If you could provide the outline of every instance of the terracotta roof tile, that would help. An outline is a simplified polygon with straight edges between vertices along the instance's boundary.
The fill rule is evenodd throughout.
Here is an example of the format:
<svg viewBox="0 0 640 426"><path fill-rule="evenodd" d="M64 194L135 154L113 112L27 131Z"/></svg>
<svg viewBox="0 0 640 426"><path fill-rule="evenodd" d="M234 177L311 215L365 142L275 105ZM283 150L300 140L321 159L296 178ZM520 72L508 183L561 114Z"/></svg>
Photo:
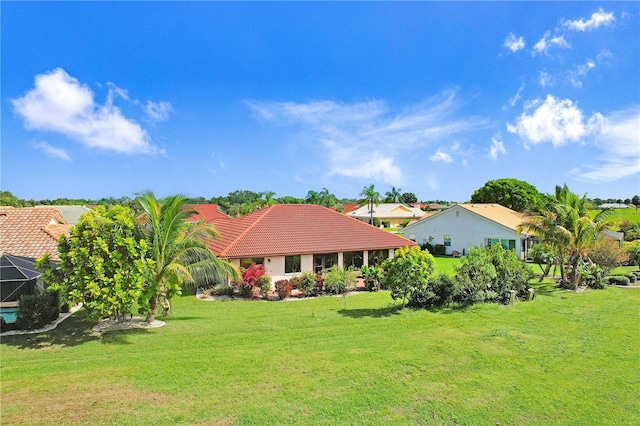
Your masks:
<svg viewBox="0 0 640 426"><path fill-rule="evenodd" d="M186 207L192 208L198 211L200 213L193 216L192 215L192 219L197 220L203 220L210 221L214 219L225 218L230 217L225 214L219 211L219 206L215 204L188 204Z"/></svg>
<svg viewBox="0 0 640 426"><path fill-rule="evenodd" d="M212 222L220 233L220 238L211 242L210 247L216 255L229 258L342 252L387 249L416 245L414 242L369 225L322 206L301 204L281 204L267 207L237 219L229 218L216 219Z"/></svg>
<svg viewBox="0 0 640 426"><path fill-rule="evenodd" d="M53 208L20 208L0 207L0 252L7 253L14 255L35 258L39 257L45 253L50 253L53 260L58 260L57 242L60 235L68 236L71 225L67 224L59 212Z"/></svg>

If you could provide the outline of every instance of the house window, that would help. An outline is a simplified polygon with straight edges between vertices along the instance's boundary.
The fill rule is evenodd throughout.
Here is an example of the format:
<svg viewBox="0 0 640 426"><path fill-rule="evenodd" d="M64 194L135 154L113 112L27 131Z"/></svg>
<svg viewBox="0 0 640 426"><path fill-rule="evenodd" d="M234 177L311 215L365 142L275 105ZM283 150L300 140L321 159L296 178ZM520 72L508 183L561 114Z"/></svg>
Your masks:
<svg viewBox="0 0 640 426"><path fill-rule="evenodd" d="M331 253L329 254L314 254L313 258L314 264L314 271L317 273L321 273L325 269L327 269L338 263L338 253Z"/></svg>
<svg viewBox="0 0 640 426"><path fill-rule="evenodd" d="M358 252L347 252L343 253L343 265L345 269L351 267L358 269L362 268L363 262L363 250Z"/></svg>
<svg viewBox="0 0 640 426"><path fill-rule="evenodd" d="M252 263L254 263L258 265L264 264L264 258L243 258L241 259L240 260L240 266L244 268L248 268L250 267Z"/></svg>
<svg viewBox="0 0 640 426"><path fill-rule="evenodd" d="M294 273L301 272L301 256L299 255L293 255L291 256L285 256L285 273L289 274L290 273Z"/></svg>
<svg viewBox="0 0 640 426"><path fill-rule="evenodd" d="M449 235L444 235L443 238L444 242L444 246L446 247L450 247L451 245L451 236Z"/></svg>
<svg viewBox="0 0 640 426"><path fill-rule="evenodd" d="M389 250L373 250L368 252L368 265L371 266L378 266L385 260L389 257Z"/></svg>
<svg viewBox="0 0 640 426"><path fill-rule="evenodd" d="M490 247L491 245L498 244L502 246L505 250L515 250L516 246L516 240L512 239L503 239L491 238L487 238L485 239L486 247Z"/></svg>

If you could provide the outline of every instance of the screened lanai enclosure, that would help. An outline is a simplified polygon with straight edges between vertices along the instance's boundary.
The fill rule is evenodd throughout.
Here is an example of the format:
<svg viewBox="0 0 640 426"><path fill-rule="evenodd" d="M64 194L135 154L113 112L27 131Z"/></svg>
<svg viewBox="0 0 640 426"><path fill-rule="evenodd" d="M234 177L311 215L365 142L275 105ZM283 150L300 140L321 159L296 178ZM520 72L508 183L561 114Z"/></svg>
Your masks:
<svg viewBox="0 0 640 426"><path fill-rule="evenodd" d="M0 254L0 303L17 302L23 294L32 294L44 290L45 286L41 279L42 273L36 269L34 265L36 259L22 256L16 256L6 253Z"/></svg>

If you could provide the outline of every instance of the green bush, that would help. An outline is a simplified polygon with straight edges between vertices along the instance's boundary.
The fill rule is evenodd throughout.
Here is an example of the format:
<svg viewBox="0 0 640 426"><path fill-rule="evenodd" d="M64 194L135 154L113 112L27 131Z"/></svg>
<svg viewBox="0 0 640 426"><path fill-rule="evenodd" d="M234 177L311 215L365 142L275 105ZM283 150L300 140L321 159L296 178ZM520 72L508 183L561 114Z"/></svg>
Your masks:
<svg viewBox="0 0 640 426"><path fill-rule="evenodd" d="M390 221L386 220L384 220L381 222L383 227L386 228L390 228L391 226Z"/></svg>
<svg viewBox="0 0 640 426"><path fill-rule="evenodd" d="M309 271L303 273L300 277L300 282L298 288L303 292L305 296L310 296L316 294L317 276L314 272Z"/></svg>
<svg viewBox="0 0 640 426"><path fill-rule="evenodd" d="M366 265L362 265L361 272L367 291L378 291L380 288L380 281L382 277L382 271L380 268L373 266L370 267Z"/></svg>
<svg viewBox="0 0 640 426"><path fill-rule="evenodd" d="M433 244L426 242L428 243L425 243L420 246L422 250L428 251L430 254L435 255L435 248Z"/></svg>
<svg viewBox="0 0 640 426"><path fill-rule="evenodd" d="M427 287L429 277L436 268L436 262L434 258L430 253L423 251L418 247L405 247L397 249L393 258L387 259L382 266L384 273L382 280L382 286L389 289L394 300L402 299L403 305L411 298L413 294L425 291Z"/></svg>
<svg viewBox="0 0 640 426"><path fill-rule="evenodd" d="M378 227L380 227L381 223L379 219L375 217L373 219L373 226Z"/></svg>
<svg viewBox="0 0 640 426"><path fill-rule="evenodd" d="M626 286L630 285L630 281L628 277L624 276L610 276L612 277L608 277L608 283L611 285L617 285Z"/></svg>
<svg viewBox="0 0 640 426"><path fill-rule="evenodd" d="M280 300L290 297L293 286L290 280L280 280L275 283L276 291Z"/></svg>
<svg viewBox="0 0 640 426"><path fill-rule="evenodd" d="M350 271L338 268L336 264L325 271L324 278L324 286L327 292L335 294L343 293L348 288L355 287L357 281L355 276Z"/></svg>
<svg viewBox="0 0 640 426"><path fill-rule="evenodd" d="M46 291L42 293L33 295L24 295L20 298L20 302L16 314L16 328L29 330L41 328L57 319L60 312L60 305L58 292L54 291Z"/></svg>
<svg viewBox="0 0 640 426"><path fill-rule="evenodd" d="M629 279L629 280L631 284L636 283L637 279L637 278L636 274L630 273L625 276Z"/></svg>
<svg viewBox="0 0 640 426"><path fill-rule="evenodd" d="M440 274L433 277L429 278L426 288L418 290L411 294L407 305L416 308L429 308L446 306L453 302L459 292L459 282L453 277L446 274Z"/></svg>
<svg viewBox="0 0 640 426"><path fill-rule="evenodd" d="M260 290L260 294L262 298L266 298L268 294L269 291L271 290L272 280L271 276L267 275L262 275L258 280L258 286Z"/></svg>
<svg viewBox="0 0 640 426"><path fill-rule="evenodd" d="M436 244L434 247L433 254L436 255L442 256L446 254L446 247L442 244Z"/></svg>
<svg viewBox="0 0 640 426"><path fill-rule="evenodd" d="M211 295L216 296L233 296L235 291L233 287L226 284L216 284L210 291L209 289Z"/></svg>
<svg viewBox="0 0 640 426"><path fill-rule="evenodd" d="M300 289L302 284L302 281L303 279L301 275L299 275L292 277L290 280L294 289Z"/></svg>

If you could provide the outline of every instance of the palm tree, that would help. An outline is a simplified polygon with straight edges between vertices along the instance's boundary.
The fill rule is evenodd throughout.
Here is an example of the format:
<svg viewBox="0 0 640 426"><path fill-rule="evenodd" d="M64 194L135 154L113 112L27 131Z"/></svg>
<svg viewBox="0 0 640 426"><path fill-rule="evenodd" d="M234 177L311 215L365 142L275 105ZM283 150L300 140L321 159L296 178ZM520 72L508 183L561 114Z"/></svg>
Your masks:
<svg viewBox="0 0 640 426"><path fill-rule="evenodd" d="M309 190L306 197L305 198L305 203L310 204L319 204L320 197L318 192L317 192L313 190Z"/></svg>
<svg viewBox="0 0 640 426"><path fill-rule="evenodd" d="M272 191L266 191L261 194L261 196L262 194L265 198L264 202L266 206L270 206L276 203L273 197L276 193Z"/></svg>
<svg viewBox="0 0 640 426"><path fill-rule="evenodd" d="M227 261L216 257L207 246L207 242L219 234L212 225L202 221L193 221L189 220L197 211L186 206L187 199L180 195L172 195L163 200L157 200L153 192L147 191L137 194L137 198L144 212L140 219L141 228L149 247L149 252L153 261L148 284L149 308L146 321L153 322L158 305L161 301L167 313L170 309L169 300L172 295L179 294L183 285L193 285L199 283L239 279L239 274L234 265Z"/></svg>
<svg viewBox="0 0 640 426"><path fill-rule="evenodd" d="M575 289L579 286L581 279L580 269L583 262L589 260L587 256L588 250L597 239L602 238L603 231L610 229L613 225L611 218L611 210L602 210L592 219L590 215L590 204L586 196L581 197L569 191L566 185L562 187L556 186L555 197L550 197L551 203L538 215L528 216L520 226L519 230L526 230L537 235L540 241L549 244L554 250L560 265L563 285ZM566 258L569 269L568 277L564 266Z"/></svg>
<svg viewBox="0 0 640 426"><path fill-rule="evenodd" d="M318 204L320 204L328 208L329 208L337 204L337 199L335 195L330 193L328 189L326 188L322 188L322 189L318 194Z"/></svg>
<svg viewBox="0 0 640 426"><path fill-rule="evenodd" d="M396 188L392 186L391 190L386 192L385 195L386 199L385 200L386 202L395 203L401 202L402 197L400 188Z"/></svg>
<svg viewBox="0 0 640 426"><path fill-rule="evenodd" d="M366 203L369 207L370 219L370 224L373 225L374 203L376 206L380 204L380 193L375 190L374 184L370 184L369 186L365 186L359 195L363 198L359 202L361 205Z"/></svg>

